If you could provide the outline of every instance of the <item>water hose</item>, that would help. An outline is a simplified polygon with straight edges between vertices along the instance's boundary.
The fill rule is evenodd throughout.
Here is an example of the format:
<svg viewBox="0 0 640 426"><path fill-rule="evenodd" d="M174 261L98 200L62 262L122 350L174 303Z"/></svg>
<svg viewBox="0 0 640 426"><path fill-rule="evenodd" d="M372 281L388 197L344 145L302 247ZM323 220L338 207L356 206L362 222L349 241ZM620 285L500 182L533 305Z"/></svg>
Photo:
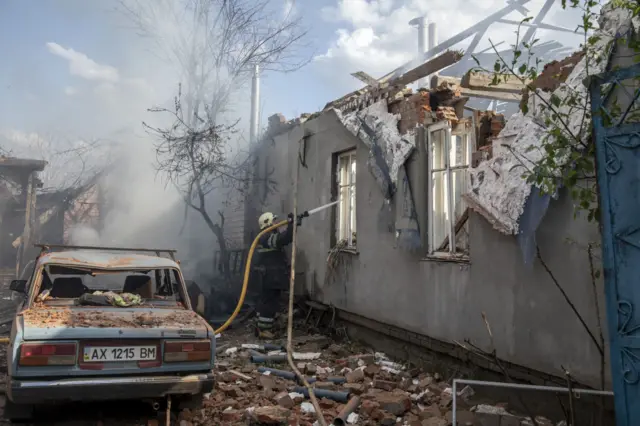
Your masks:
<svg viewBox="0 0 640 426"><path fill-rule="evenodd" d="M289 220L283 220L268 227L263 230L256 236L249 249L246 261L242 287L239 299L235 309L231 316L227 320L227 321L214 331L216 335L227 329L235 319L239 313L244 303L247 291L251 268L252 258L259 241L262 236L278 229L283 226L288 225Z"/></svg>

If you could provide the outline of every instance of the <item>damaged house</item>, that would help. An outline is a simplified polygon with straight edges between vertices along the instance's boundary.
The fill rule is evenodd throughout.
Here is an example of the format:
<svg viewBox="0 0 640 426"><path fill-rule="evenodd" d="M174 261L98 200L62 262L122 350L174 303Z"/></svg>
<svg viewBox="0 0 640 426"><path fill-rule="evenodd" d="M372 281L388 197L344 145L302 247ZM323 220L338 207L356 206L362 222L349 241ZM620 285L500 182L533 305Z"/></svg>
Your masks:
<svg viewBox="0 0 640 426"><path fill-rule="evenodd" d="M426 363L432 351L469 360L469 354L455 343L467 340L489 352L494 348L516 378L532 381L554 381L563 375L561 365L570 370L576 380L590 386L600 386L600 352L554 283L556 279L592 331L597 329L603 316L602 282L594 292L589 246L601 241L597 227L575 212L571 197L562 190L554 200L527 184L515 166L514 152L539 143L544 134L531 118L518 113L509 118L490 112L472 110L464 105L475 90L434 74L459 60L459 53L448 51L389 83L371 86L328 104L322 112L287 122L281 115L272 116L259 153L258 173L278 182L274 193L258 182L253 188L252 204L247 206L247 228L254 228L259 212L270 211L283 217L294 208L294 181L298 179L297 204L300 212L340 199L338 205L306 219L297 234L297 287L315 301L332 306L347 323L365 327L423 347ZM559 93L561 83L582 91L585 68L583 54L576 54L548 65L533 85L547 93ZM431 89L412 93L405 85L431 74ZM605 25L621 25L621 20L613 20Z"/></svg>
<svg viewBox="0 0 640 426"><path fill-rule="evenodd" d="M22 270L40 252L33 244L39 242L54 244L69 243L69 233L75 226L80 225L96 228L100 227L98 173L82 184L63 189L53 190L43 190L38 174L43 171L47 163L41 160L24 159L9 157L0 157L0 266L4 276L15 278L16 270Z"/></svg>

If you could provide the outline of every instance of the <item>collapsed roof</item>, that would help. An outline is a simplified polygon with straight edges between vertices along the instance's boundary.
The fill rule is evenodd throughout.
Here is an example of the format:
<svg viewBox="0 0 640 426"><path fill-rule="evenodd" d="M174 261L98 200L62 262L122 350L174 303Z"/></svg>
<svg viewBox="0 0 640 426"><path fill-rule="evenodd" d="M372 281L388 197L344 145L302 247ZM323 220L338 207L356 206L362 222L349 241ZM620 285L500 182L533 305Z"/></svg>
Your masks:
<svg viewBox="0 0 640 426"><path fill-rule="evenodd" d="M547 154L542 148L544 140L550 134L544 123L550 112L536 107L540 102L537 97L543 97L548 101L553 95L561 99L558 114L566 114L570 118L567 124L568 130L586 143L591 136L590 117L575 112L569 104L564 102L568 97L578 95L578 99L588 99L587 88L584 83L586 76L604 72L609 62L609 46L616 45L611 40L633 28L640 28L640 17L632 18L629 10L615 9L609 4L603 8L600 20L600 28L595 35L601 37L591 49L588 57L578 53L562 61L550 63L533 85L538 91L538 95L522 97L528 106L529 114L516 113L507 122L505 127L492 142L492 158L479 164L476 168L470 170L471 190L464 196L470 206L484 217L500 232L519 236L525 253L525 261L531 258L535 231L545 213L550 200L548 195L539 196L540 190L523 179L523 162L534 165ZM569 165L569 158L558 158L559 166L564 167Z"/></svg>

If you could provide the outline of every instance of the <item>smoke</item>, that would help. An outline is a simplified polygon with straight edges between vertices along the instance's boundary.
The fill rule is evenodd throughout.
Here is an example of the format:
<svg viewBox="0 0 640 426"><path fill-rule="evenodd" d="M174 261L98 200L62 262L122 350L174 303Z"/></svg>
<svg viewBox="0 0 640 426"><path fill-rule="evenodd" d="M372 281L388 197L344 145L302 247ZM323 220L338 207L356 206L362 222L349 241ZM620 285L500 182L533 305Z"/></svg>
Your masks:
<svg viewBox="0 0 640 426"><path fill-rule="evenodd" d="M9 100L16 116L29 117L29 120L0 118L0 136L13 155L44 159L52 163L48 172L53 176L83 175L86 179L94 170L105 169L98 185L101 192L101 222L99 228L77 223L68 230L68 242L77 245L92 245L167 248L176 249L188 272L195 274L199 268L212 269L213 252L217 249L215 237L197 212L189 211L185 218L184 204L179 192L156 172L155 138L144 130L142 122L154 127L168 128L175 120L168 114L148 111L154 107L172 108L179 84L184 82L185 70L162 51L162 41L182 39L193 31L188 20L178 19L176 14L154 15L157 38L141 38L132 26L131 16L115 12L120 4L119 0L109 0L101 2L82 2L83 20L101 22L102 37L110 43L93 43L89 40L72 40L42 39L39 49L47 64L21 73L28 65L28 59L14 58L9 66L14 68ZM242 86L233 95L227 120L239 120L239 134L236 149L242 149L246 139L250 96L247 87ZM82 155L72 152L54 162L52 152L64 151L66 146L90 140L97 145ZM207 201L212 218L218 219L217 210L223 208L221 194L212 193ZM158 1L144 1L146 9L153 9ZM60 3L72 13L73 2ZM45 74L54 68L57 79ZM204 39L197 42L205 45Z"/></svg>
<svg viewBox="0 0 640 426"><path fill-rule="evenodd" d="M100 235L97 230L89 226L79 224L73 226L69 231L69 243L73 245L96 246L101 245L101 239Z"/></svg>

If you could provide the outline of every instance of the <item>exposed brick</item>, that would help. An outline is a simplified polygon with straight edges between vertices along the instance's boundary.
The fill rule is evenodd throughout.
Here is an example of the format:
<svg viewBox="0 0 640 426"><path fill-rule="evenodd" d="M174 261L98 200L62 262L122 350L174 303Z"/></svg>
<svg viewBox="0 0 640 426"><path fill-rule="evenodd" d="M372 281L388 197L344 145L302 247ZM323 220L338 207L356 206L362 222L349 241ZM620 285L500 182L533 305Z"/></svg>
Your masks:
<svg viewBox="0 0 640 426"><path fill-rule="evenodd" d="M436 109L436 115L438 120L448 120L454 122L458 121L458 117L455 112L455 110L453 107L443 106L445 107L441 106Z"/></svg>
<svg viewBox="0 0 640 426"><path fill-rule="evenodd" d="M495 114L491 119L491 134L493 137L497 137L500 132L505 126L505 119L504 115L500 114Z"/></svg>

